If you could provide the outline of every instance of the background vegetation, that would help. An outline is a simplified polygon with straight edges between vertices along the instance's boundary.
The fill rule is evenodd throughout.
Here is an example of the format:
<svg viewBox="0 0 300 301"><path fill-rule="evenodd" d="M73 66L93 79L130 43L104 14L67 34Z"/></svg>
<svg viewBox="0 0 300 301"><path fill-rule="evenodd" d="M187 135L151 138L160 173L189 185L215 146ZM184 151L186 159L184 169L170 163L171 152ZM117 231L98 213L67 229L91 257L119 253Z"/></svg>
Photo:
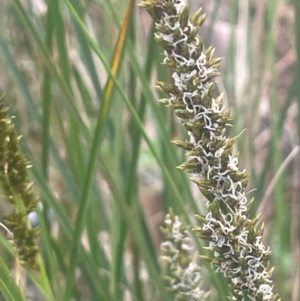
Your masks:
<svg viewBox="0 0 300 301"><path fill-rule="evenodd" d="M42 229L39 243L47 274L42 276L35 272L25 272L16 265L13 250L5 237L1 237L1 278L9 275L9 267L28 300L128 300L173 300L160 278L159 255L160 227L166 212L170 206L190 224L195 224L194 213L204 213L204 199L190 182L188 176L175 168L183 159L183 154L168 142L173 138L186 136L172 113L156 101L161 96L153 87L156 81L170 78L166 68L160 64L162 57L160 47L153 42L153 27L149 16L131 0L2 0L0 12L0 94L5 93L5 102L9 108L18 133L23 135L21 142L22 151L33 164L32 175L41 203L38 218L32 214L31 221L40 225ZM266 226L264 242L272 247L273 257L275 291L280 293L282 300L299 301L300 242L299 153L300 120L298 116L300 97L300 53L300 1L259 1L193 0L190 8L195 9L203 5L208 17L201 33L207 45L214 44L217 55L225 58L221 68L222 74L218 79L219 89L226 92L226 104L234 117L233 135L247 129L240 137L237 147L241 157L240 166L251 174L250 195L255 197L254 210L261 212ZM207 264L201 262L205 290L212 289L211 300L227 301L228 290L223 276L214 273ZM19 300L17 287L11 284L12 300ZM10 209L1 201L1 215ZM195 238L198 249L203 243Z"/></svg>

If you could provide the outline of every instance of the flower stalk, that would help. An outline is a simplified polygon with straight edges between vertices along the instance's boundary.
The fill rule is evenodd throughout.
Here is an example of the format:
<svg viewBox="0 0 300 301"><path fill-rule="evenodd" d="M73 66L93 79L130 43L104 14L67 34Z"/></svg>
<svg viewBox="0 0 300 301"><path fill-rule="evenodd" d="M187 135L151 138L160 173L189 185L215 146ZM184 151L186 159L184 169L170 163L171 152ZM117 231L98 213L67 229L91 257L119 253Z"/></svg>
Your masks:
<svg viewBox="0 0 300 301"><path fill-rule="evenodd" d="M249 218L249 212L254 199L247 199L245 190L249 181L249 177L245 170L239 171L238 156L233 153L233 145L238 137L228 138L225 133L232 119L229 112L224 111L223 94L217 95L215 78L220 74L218 70L222 59L214 57L214 47L204 48L202 38L197 34L205 18L200 9L191 17L189 17L189 7L185 0L144 0L140 5L144 7L155 21L156 27L155 39L164 50L164 56L163 64L172 69L172 83L159 82L158 87L169 96L159 101L173 109L188 133L189 141L173 141L174 144L186 150L190 159L182 164L178 168L187 171L193 175L191 179L198 187L207 200L206 205L209 212L205 215L198 215L200 226L193 228L200 237L208 240L211 256L206 258L209 262L217 267L216 271L221 273L230 280L231 300L275 301L280 299L273 292L273 285L270 278L273 270L269 268L269 262L272 252L262 244L263 225L257 226L259 215Z"/></svg>

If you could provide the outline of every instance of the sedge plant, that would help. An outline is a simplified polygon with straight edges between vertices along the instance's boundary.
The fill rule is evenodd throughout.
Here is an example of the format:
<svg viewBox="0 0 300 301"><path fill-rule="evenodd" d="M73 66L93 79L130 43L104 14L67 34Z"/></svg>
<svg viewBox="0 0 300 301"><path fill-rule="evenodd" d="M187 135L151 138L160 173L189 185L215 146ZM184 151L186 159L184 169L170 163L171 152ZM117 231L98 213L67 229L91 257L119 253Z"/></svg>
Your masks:
<svg viewBox="0 0 300 301"><path fill-rule="evenodd" d="M135 1L82 1L37 1L5 0L0 12L2 29L0 36L0 90L5 92L10 111L16 118L10 119L1 103L1 191L4 209L9 209L1 221L3 231L9 234L13 247L1 235L0 282L0 301L3 295L7 300L92 301L162 300L167 301L220 300L250 300L280 300L275 292L279 291L282 300L297 301L297 255L294 251L298 243L297 236L293 243L289 237L297 235L297 215L294 209L290 223L285 222L290 209L280 196L297 194L297 189L284 184L288 181L280 177L275 191L276 215L273 230L265 233L264 239L272 246L276 268L275 289L271 280L272 268L270 264L271 250L262 244L263 225L253 213L257 211L258 202L265 193L269 175L278 170L281 163L281 149L276 147L295 93L292 87L282 111L278 114L276 106L272 106L272 125L275 129L261 172L252 168L252 184L258 188L255 192L255 201L248 199L249 177L240 167L242 160L253 162L255 151L248 149L259 123L258 106L270 63L272 70L272 81L276 81L273 38L275 24L279 19L276 11L280 6L279 1L265 1L249 5L249 1L229 1L230 20L233 29L237 17L254 17L245 25L247 44L244 50L254 75L244 87L252 92L247 94L247 101L230 92L236 115L233 121L226 109L216 84L221 59L214 56L214 48L206 48L198 32L205 17L200 10L191 17L185 0L140 0L154 20L155 39L164 50L163 65L157 65L159 48L150 37L145 48L143 26L136 26L136 18L143 25L148 24L142 9L135 12ZM169 137L174 133L167 121L169 117L156 101L156 96L149 84L156 69L159 80L158 86L167 96L161 102L174 109L188 135L188 140L174 140L174 144L187 151L188 160L175 169L183 154L169 144ZM30 172L43 204L38 212L39 229L30 227L27 216L36 210L37 199L27 172L30 164ZM267 26L266 40L252 52L256 37L250 34L255 25ZM207 33L208 41L217 21L220 0L211 1L213 17ZM200 200L191 193L195 187L180 170L189 172L202 194ZM238 56L233 42L227 60L232 71ZM247 127L246 135L230 138L230 123L235 131ZM162 247L152 236L152 228L158 229L161 224ZM238 76L224 74L225 83L240 80ZM21 272L21 280L14 275L16 265ZM243 115L244 106L251 109L251 114ZM234 145L244 154L241 158L234 150ZM165 208L173 206L163 221ZM171 69L172 81L164 80ZM271 220L264 217L268 231ZM277 95L276 85L272 85L272 94ZM250 125L252 116L256 116L254 127ZM201 247L203 242L208 245L205 253ZM165 197L158 197L161 188ZM20 141L15 132L24 136ZM195 223L194 214L198 217L199 224ZM288 259L292 252L295 260ZM28 163L22 153L33 163ZM257 77L260 85L254 85Z"/></svg>

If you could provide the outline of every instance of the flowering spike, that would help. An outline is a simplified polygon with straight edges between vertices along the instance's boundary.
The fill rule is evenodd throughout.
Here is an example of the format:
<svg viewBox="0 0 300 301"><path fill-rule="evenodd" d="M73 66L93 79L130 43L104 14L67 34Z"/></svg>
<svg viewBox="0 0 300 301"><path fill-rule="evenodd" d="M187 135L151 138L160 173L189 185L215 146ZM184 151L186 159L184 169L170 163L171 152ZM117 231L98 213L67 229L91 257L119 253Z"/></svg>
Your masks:
<svg viewBox="0 0 300 301"><path fill-rule="evenodd" d="M0 182L2 194L7 201L14 205L12 211L4 216L4 220L8 229L13 236L13 242L16 247L18 256L22 265L29 268L39 270L39 264L37 256L39 252L36 242L39 233L39 229L32 229L29 224L27 215L35 210L38 200L32 189L33 184L29 180L27 171L31 165L18 151L18 144L21 136L17 136L13 125L7 115L7 110L3 104L3 97L0 97Z"/></svg>
<svg viewBox="0 0 300 301"><path fill-rule="evenodd" d="M161 229L164 237L164 242L161 244L162 258L167 264L169 268L165 278L167 280L169 288L175 295L175 301L203 301L207 299L209 291L206 293L200 289L201 279L200 269L196 263L197 253L192 254L192 241L188 234L189 227L183 225L178 216L174 214L173 210L171 208L165 218L164 225Z"/></svg>
<svg viewBox="0 0 300 301"><path fill-rule="evenodd" d="M250 177L245 172L239 170L239 156L233 154L233 145L238 137L231 138L226 136L226 130L232 119L229 112L224 112L223 95L217 95L216 86L214 79L220 74L218 68L222 59L213 57L215 49L211 46L204 50L202 38L197 35L205 17L199 9L191 18L187 19L187 10L186 0L147 0L145 5L155 22L157 30L155 37L156 41L164 48L165 57L163 63L172 68L172 83L159 82L159 87L170 97L164 103L175 109L176 114L187 131L190 139L188 144L179 142L173 143L186 149L191 159L177 167L193 174L192 181L196 183L202 193L207 199L206 203L208 212L205 218L200 218L200 225L194 228L200 238L209 240L209 248L212 252L212 256L206 258L209 262L217 267L217 271L229 279L232 301L242 301L246 298L253 301L278 301L278 296L273 293L273 288L268 271L268 263L272 252L262 244L262 237L263 227L255 228L260 215L250 219L249 214L253 200L248 201L245 190Z"/></svg>

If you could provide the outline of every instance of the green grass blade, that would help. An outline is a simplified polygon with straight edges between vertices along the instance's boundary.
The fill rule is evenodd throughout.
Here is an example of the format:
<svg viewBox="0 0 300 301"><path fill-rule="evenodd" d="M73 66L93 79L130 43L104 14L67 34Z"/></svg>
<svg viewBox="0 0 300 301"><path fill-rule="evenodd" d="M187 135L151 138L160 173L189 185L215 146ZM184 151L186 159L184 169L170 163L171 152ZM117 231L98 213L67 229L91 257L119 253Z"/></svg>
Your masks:
<svg viewBox="0 0 300 301"><path fill-rule="evenodd" d="M72 250L65 294L63 299L67 301L70 299L73 286L73 276L77 262L78 257L81 234L85 224L85 222L89 208L89 197L90 189L95 168L95 163L98 156L100 143L101 141L104 125L107 119L112 94L114 87L114 81L110 78L106 86L101 106L93 140L84 182L83 189L76 222L74 238L72 246ZM124 42L126 38L127 30L131 12L134 1L131 1L124 23L124 27L120 33L111 69L113 75L117 74L119 69L124 47ZM77 18L79 18L73 7L67 2L69 7Z"/></svg>
<svg viewBox="0 0 300 301"><path fill-rule="evenodd" d="M16 284L14 279L11 273L2 258L1 256L0 258L0 291L3 295L7 301L25 301L26 299L20 287Z"/></svg>

